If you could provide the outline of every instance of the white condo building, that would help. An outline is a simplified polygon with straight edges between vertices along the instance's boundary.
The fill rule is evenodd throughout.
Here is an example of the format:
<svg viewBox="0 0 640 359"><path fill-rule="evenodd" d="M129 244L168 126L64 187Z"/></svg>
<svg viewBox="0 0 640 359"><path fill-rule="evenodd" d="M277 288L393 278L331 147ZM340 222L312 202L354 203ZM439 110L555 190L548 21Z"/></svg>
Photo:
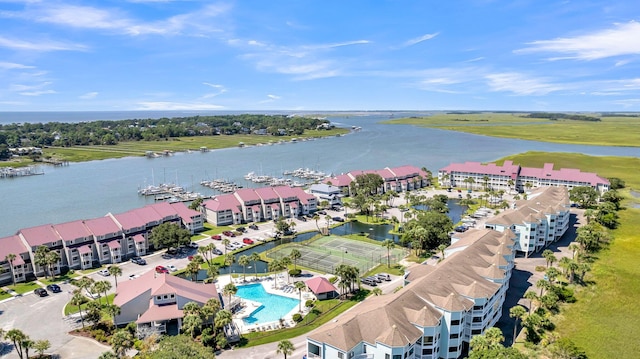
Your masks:
<svg viewBox="0 0 640 359"><path fill-rule="evenodd" d="M609 181L594 173L582 172L578 169L562 168L558 171L553 169L554 163L545 163L542 168L523 167L516 165L511 161L504 161L503 165L496 165L495 163L483 164L479 162L452 163L438 171L438 181L441 187L454 187L472 189L488 189L509 191L514 190L522 192L531 188L546 186L566 187L570 190L575 187L590 186L601 194L609 190Z"/></svg>
<svg viewBox="0 0 640 359"><path fill-rule="evenodd" d="M329 359L420 359L459 358L467 349L472 336L483 334L485 330L495 325L500 318L514 263L514 234L510 231L500 232L488 229L474 229L455 235L452 245L447 249L445 259L436 265L417 264L409 268L405 280L406 286L396 293L370 298L307 337L307 357Z"/></svg>

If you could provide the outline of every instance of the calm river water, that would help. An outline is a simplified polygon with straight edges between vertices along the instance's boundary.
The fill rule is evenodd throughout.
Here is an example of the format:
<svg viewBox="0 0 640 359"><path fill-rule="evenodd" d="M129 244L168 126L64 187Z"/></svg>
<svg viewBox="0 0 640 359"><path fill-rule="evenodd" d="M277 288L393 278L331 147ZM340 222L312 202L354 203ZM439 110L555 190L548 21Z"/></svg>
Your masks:
<svg viewBox="0 0 640 359"><path fill-rule="evenodd" d="M235 181L246 186L250 185L242 176L252 171L260 174L280 176L285 169L308 168L336 174L358 169L377 169L408 164L428 168L434 172L452 162L477 161L491 161L510 154L533 150L555 152L575 152L594 155L629 156L640 157L640 148L567 145L497 138L403 125L382 125L377 122L388 119L388 114L330 117L334 123L344 126L360 126L362 130L345 136L277 145L217 150L206 153L179 153L174 156L149 159L141 157L74 163L67 167L41 167L46 175L0 180L0 195L2 202L0 209L0 236L10 235L22 228L48 223L59 223L102 216L110 212L119 213L153 202L153 198L138 196L137 189L148 184L176 183L190 190L207 195L215 194L212 190L201 186L200 181L205 179L222 178Z"/></svg>

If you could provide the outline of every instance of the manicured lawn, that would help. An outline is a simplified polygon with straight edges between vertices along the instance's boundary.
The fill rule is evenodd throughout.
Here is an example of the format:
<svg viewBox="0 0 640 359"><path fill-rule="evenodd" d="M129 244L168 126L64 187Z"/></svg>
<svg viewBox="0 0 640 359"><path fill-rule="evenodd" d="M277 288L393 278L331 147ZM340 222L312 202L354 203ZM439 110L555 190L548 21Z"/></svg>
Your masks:
<svg viewBox="0 0 640 359"><path fill-rule="evenodd" d="M19 294L23 294L26 293L31 292L37 288L40 288L41 286L34 282L29 282L25 283L17 283L14 287L13 285L7 286L9 288Z"/></svg>
<svg viewBox="0 0 640 359"><path fill-rule="evenodd" d="M547 119L521 118L525 114L494 113L474 113L472 114L437 114L433 116L421 118L398 119L385 122L399 124L410 124L489 136L561 143L635 147L640 146L640 122L637 118L621 117L602 117L600 122L565 120L552 121ZM591 116L599 117L597 113Z"/></svg>
<svg viewBox="0 0 640 359"><path fill-rule="evenodd" d="M612 232L614 239L610 246L598 253L598 259L592 266L592 271L587 274L587 280L592 280L594 284L576 291L577 302L563 307L560 315L556 317L557 331L561 337L569 338L586 351L589 358L636 358L640 348L640 328L637 324L640 320L640 308L638 301L640 290L640 267L637 262L640 257L640 209L630 207L631 202L638 203L637 198L623 203L630 208L619 211L621 227ZM521 165L539 167L545 162L556 162L556 168L565 167L579 168L584 171L595 172L604 177L618 177L625 180L627 188L620 192L630 198L629 188L640 189L640 179L637 175L640 171L640 159L625 157L594 157L577 154L529 152L508 157Z"/></svg>
<svg viewBox="0 0 640 359"><path fill-rule="evenodd" d="M67 315L74 314L79 312L78 307L77 305L73 305L69 303L68 302L65 306L64 311L65 316ZM81 307L83 311L83 314L86 309L87 303L91 301L98 301L98 299L93 300L89 298L85 298L88 300L83 304L82 303ZM106 298L108 299L108 303L113 303L113 300L115 296L115 294L109 294ZM99 300L101 300L104 305L105 303L105 297L103 297Z"/></svg>
<svg viewBox="0 0 640 359"><path fill-rule="evenodd" d="M0 290L0 301L8 298L12 297L12 295L5 291L1 289Z"/></svg>
<svg viewBox="0 0 640 359"><path fill-rule="evenodd" d="M45 284L59 283L61 282L70 281L75 278L79 278L79 274L75 273L68 272L67 274L55 276L54 278L42 279L39 281Z"/></svg>

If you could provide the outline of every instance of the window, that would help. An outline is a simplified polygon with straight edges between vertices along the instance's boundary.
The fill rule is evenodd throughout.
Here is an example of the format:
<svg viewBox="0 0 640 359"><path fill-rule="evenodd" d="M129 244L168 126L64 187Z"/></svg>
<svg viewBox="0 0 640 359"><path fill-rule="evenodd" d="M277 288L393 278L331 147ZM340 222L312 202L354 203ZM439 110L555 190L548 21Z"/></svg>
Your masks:
<svg viewBox="0 0 640 359"><path fill-rule="evenodd" d="M448 350L449 353L456 352L458 351L458 347L457 346L455 347L449 347Z"/></svg>
<svg viewBox="0 0 640 359"><path fill-rule="evenodd" d="M344 358L344 354L342 352L338 352L338 357L339 359L343 359Z"/></svg>
<svg viewBox="0 0 640 359"><path fill-rule="evenodd" d="M474 335L479 335L483 332L482 331L481 329L475 329L471 331L471 334Z"/></svg>
<svg viewBox="0 0 640 359"><path fill-rule="evenodd" d="M423 345L432 345L434 337L432 336L426 336L422 338Z"/></svg>
<svg viewBox="0 0 640 359"><path fill-rule="evenodd" d="M385 354L385 359L391 359L390 356L390 354Z"/></svg>
<svg viewBox="0 0 640 359"><path fill-rule="evenodd" d="M402 359L402 355L393 355L393 359Z"/></svg>
<svg viewBox="0 0 640 359"><path fill-rule="evenodd" d="M422 355L429 355L433 353L433 349L423 349L422 351Z"/></svg>
<svg viewBox="0 0 640 359"><path fill-rule="evenodd" d="M156 300L160 300L163 298L160 296L156 296Z"/></svg>
<svg viewBox="0 0 640 359"><path fill-rule="evenodd" d="M163 299L167 299L168 297L168 295L164 295Z"/></svg>
<svg viewBox="0 0 640 359"><path fill-rule="evenodd" d="M450 339L458 339L459 337L459 333L453 333L452 335L451 333Z"/></svg>
<svg viewBox="0 0 640 359"><path fill-rule="evenodd" d="M460 320L452 320L451 323L452 327L454 325L460 325Z"/></svg>

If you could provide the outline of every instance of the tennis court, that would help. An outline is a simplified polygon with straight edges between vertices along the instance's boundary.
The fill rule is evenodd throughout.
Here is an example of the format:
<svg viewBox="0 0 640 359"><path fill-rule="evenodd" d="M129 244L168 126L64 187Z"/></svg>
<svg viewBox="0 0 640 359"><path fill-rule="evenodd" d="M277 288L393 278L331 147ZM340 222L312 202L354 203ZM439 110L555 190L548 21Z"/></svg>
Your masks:
<svg viewBox="0 0 640 359"><path fill-rule="evenodd" d="M289 255L293 249L297 249L301 253L301 257L297 260L297 264L305 267L318 270L329 273L334 273L337 266L344 264L358 268L361 274L378 265L387 263L387 249L380 244L373 244L341 237L337 236L326 236L313 241L302 244L298 243L292 243L274 248L267 253L267 257L274 259L278 259ZM395 248L390 251L390 262L394 264L404 257L404 251L400 248Z"/></svg>

